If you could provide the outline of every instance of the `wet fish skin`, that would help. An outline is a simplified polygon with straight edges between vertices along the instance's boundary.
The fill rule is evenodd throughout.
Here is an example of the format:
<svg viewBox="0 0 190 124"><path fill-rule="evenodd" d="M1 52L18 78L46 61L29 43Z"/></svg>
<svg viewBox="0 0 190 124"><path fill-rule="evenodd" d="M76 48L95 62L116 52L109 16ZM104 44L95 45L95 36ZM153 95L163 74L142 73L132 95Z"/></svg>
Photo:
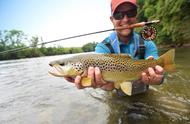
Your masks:
<svg viewBox="0 0 190 124"><path fill-rule="evenodd" d="M88 67L92 66L93 67L99 67L101 71L103 79L106 81L115 82L121 82L134 80L139 78L142 72L148 68L149 67L153 67L157 65L159 65L163 67L166 71L174 71L175 69L174 59L175 53L175 49L172 49L167 52L158 58L158 60L133 60L129 55L125 54L86 54L75 56L69 58L57 60L50 62L50 66L54 67L56 72L48 72L51 74L55 76L64 77L74 77L78 75L82 75L82 85L84 82L85 86L91 85L91 80L86 77L86 74Z"/></svg>

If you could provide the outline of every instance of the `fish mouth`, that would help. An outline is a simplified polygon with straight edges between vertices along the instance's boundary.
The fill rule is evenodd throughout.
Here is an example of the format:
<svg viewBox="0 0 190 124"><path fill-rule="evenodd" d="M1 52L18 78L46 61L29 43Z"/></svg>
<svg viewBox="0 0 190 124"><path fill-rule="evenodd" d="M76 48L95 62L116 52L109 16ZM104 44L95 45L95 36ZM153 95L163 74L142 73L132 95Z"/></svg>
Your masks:
<svg viewBox="0 0 190 124"><path fill-rule="evenodd" d="M54 62L50 62L49 64L52 68L55 64L56 65L64 66L66 64L64 63L59 63L55 61L56 62L52 61Z"/></svg>
<svg viewBox="0 0 190 124"><path fill-rule="evenodd" d="M52 67L50 71L49 70L49 74L50 74L57 77L74 77L79 74L80 74L73 66L72 64L68 64L63 66L59 64L55 63L57 64L50 64L51 68Z"/></svg>
<svg viewBox="0 0 190 124"><path fill-rule="evenodd" d="M62 68L61 65L57 64L54 65L50 63L49 65L52 67L53 67L51 71L47 72L50 74L57 77L65 77L66 76L65 73Z"/></svg>

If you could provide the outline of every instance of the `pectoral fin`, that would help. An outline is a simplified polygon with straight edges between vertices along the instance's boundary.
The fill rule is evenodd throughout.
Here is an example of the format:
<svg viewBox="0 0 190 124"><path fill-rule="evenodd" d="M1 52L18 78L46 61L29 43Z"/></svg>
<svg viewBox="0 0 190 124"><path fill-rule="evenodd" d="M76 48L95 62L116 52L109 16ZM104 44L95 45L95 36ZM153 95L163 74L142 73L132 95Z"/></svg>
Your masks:
<svg viewBox="0 0 190 124"><path fill-rule="evenodd" d="M127 95L131 96L132 94L132 82L122 82L120 85L122 91Z"/></svg>
<svg viewBox="0 0 190 124"><path fill-rule="evenodd" d="M120 87L120 83L122 82L114 82L114 87L117 89L121 88Z"/></svg>
<svg viewBox="0 0 190 124"><path fill-rule="evenodd" d="M92 79L88 77L83 77L81 80L81 82L82 86L87 87L92 85Z"/></svg>

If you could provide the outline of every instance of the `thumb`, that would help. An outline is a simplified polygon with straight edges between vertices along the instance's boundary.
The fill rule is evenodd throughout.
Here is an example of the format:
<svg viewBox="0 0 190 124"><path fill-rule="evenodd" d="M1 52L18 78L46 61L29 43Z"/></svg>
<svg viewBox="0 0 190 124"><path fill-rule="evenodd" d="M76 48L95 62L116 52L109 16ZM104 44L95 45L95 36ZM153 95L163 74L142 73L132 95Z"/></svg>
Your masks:
<svg viewBox="0 0 190 124"><path fill-rule="evenodd" d="M149 56L145 59L150 60L154 60L154 57L153 56Z"/></svg>

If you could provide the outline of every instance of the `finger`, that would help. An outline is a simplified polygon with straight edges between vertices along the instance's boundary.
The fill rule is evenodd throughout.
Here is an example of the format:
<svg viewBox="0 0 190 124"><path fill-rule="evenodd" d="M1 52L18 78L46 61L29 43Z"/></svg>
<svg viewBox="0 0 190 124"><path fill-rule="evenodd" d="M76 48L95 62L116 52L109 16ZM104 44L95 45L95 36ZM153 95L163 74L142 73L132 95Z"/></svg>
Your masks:
<svg viewBox="0 0 190 124"><path fill-rule="evenodd" d="M156 74L153 68L148 68L148 72L150 76L149 77L149 83L155 82Z"/></svg>
<svg viewBox="0 0 190 124"><path fill-rule="evenodd" d="M163 79L163 75L157 75L155 79L154 85L155 84L160 84Z"/></svg>
<svg viewBox="0 0 190 124"><path fill-rule="evenodd" d="M78 89L82 89L83 87L81 84L81 76L76 76L76 77L74 82L76 86Z"/></svg>
<svg viewBox="0 0 190 124"><path fill-rule="evenodd" d="M153 68L148 68L148 72L151 78L152 78L156 76L156 74Z"/></svg>
<svg viewBox="0 0 190 124"><path fill-rule="evenodd" d="M155 69L156 74L162 75L164 72L164 70L161 66L157 65L156 64Z"/></svg>
<svg viewBox="0 0 190 124"><path fill-rule="evenodd" d="M145 59L150 60L154 60L154 57L153 56L149 56Z"/></svg>
<svg viewBox="0 0 190 124"><path fill-rule="evenodd" d="M143 83L148 84L149 82L149 78L147 77L149 77L144 71L141 76L141 79Z"/></svg>
<svg viewBox="0 0 190 124"><path fill-rule="evenodd" d="M101 78L101 73L99 68L97 67L95 67L95 78L96 82L100 82L102 77Z"/></svg>
<svg viewBox="0 0 190 124"><path fill-rule="evenodd" d="M163 79L163 75L158 75L153 79L155 80L150 80L149 84L152 85L159 85Z"/></svg>
<svg viewBox="0 0 190 124"><path fill-rule="evenodd" d="M159 84L161 81L163 77L163 75L157 74L155 72L153 68L148 68L149 73L150 77L149 76L150 81L149 79L149 84Z"/></svg>
<svg viewBox="0 0 190 124"><path fill-rule="evenodd" d="M94 74L95 76L95 71L94 67L89 67L88 70L88 78L91 78L92 82L92 87L95 87L94 76L95 78Z"/></svg>
<svg viewBox="0 0 190 124"><path fill-rule="evenodd" d="M95 67L95 82L97 87L101 87L103 85L107 83L102 79L102 77L101 72L99 68L97 67Z"/></svg>
<svg viewBox="0 0 190 124"><path fill-rule="evenodd" d="M70 77L64 77L66 81L67 80L69 82L74 83L74 78Z"/></svg>
<svg viewBox="0 0 190 124"><path fill-rule="evenodd" d="M109 91L114 89L114 83L110 83L103 85L101 88L101 89Z"/></svg>

